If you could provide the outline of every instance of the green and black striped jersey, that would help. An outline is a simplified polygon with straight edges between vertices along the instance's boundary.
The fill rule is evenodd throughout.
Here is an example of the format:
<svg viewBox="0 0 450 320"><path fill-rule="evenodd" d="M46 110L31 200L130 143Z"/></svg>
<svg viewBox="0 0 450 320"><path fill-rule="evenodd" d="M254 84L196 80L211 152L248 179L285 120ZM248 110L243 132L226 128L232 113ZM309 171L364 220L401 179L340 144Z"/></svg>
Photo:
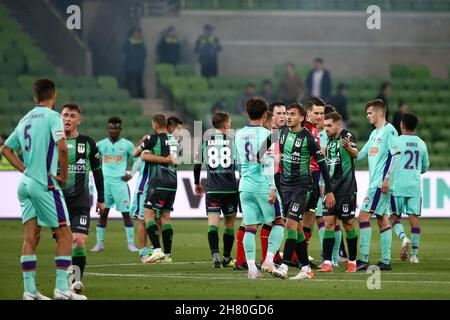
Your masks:
<svg viewBox="0 0 450 320"><path fill-rule="evenodd" d="M235 171L236 170L234 153L234 136L220 132L216 132L208 137L205 137L201 144L198 148L195 157L195 164L200 166L199 170L201 170L201 165L204 161L207 173L206 188L207 192L238 192L238 186Z"/></svg>
<svg viewBox="0 0 450 320"><path fill-rule="evenodd" d="M158 134L154 134L147 137L141 145L142 152L146 150L150 151L155 155L166 157L170 155L177 160L181 156L182 150L180 142L173 134L165 133ZM152 163L150 170L151 174L149 184L149 188L168 189L175 191L177 187L177 176L176 165L160 164Z"/></svg>
<svg viewBox="0 0 450 320"><path fill-rule="evenodd" d="M308 129L304 128L297 133L290 131L288 127L284 127L279 130L279 139L281 166L281 175L280 184L283 192L299 191L299 187L310 188L313 186L313 182L310 167L311 156L318 162L325 161L325 157L321 151L318 141Z"/></svg>
<svg viewBox="0 0 450 320"><path fill-rule="evenodd" d="M68 153L68 177L66 185L64 189L64 196L69 207L90 207L89 184L89 174L92 169L94 175L101 175L101 166L102 168L101 158L96 143L92 138L82 135L77 136L79 137L67 139ZM97 178L96 180L96 184L99 202L103 202L103 182L100 188L97 184Z"/></svg>
<svg viewBox="0 0 450 320"><path fill-rule="evenodd" d="M355 167L356 159L352 157L342 145L342 141L344 138L348 138L350 142L350 146L355 149L356 145L356 140L353 134L344 128L339 136L336 140L328 136L328 141L326 147L326 155L331 181L332 191L335 196L341 196L352 195L357 192L357 185L355 175Z"/></svg>

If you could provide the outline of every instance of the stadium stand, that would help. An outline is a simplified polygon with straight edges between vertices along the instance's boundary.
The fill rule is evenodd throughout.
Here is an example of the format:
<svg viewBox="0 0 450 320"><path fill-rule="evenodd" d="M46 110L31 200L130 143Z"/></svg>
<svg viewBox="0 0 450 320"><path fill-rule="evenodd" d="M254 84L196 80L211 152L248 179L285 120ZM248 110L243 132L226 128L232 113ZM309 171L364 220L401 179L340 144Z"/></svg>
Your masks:
<svg viewBox="0 0 450 320"><path fill-rule="evenodd" d="M73 101L81 105L83 110L83 122L81 126L83 134L89 135L96 139L100 139L106 136L106 122L109 117L115 115L122 117L124 124L123 136L133 141L137 141L142 137L142 133L148 131L150 119L143 116L141 106L131 100L128 91L119 88L115 77L105 76L94 77L65 75L59 74L54 66L49 63L41 49L34 45L30 36L21 30L20 26L4 6L0 4L0 133L10 134L20 119L32 106L32 87L35 80L42 77L47 77L55 81L57 88L57 110L66 102Z"/></svg>

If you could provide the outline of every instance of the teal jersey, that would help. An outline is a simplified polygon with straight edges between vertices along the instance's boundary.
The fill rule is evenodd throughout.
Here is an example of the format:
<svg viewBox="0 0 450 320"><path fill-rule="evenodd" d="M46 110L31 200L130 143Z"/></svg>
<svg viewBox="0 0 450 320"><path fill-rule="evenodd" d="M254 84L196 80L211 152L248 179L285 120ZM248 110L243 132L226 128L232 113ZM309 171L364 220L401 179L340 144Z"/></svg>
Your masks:
<svg viewBox="0 0 450 320"><path fill-rule="evenodd" d="M429 166L429 159L427 147L424 141L415 135L401 135L398 139L401 156L398 167L394 174L393 183L393 194L397 197L421 197L421 184L420 175L428 170Z"/></svg>
<svg viewBox="0 0 450 320"><path fill-rule="evenodd" d="M361 150L357 160L360 160L368 156L369 172L369 189L376 188L381 188L382 183L388 171L392 161L392 156L400 152L398 144L398 134L396 129L388 122L383 128L373 130L367 142Z"/></svg>
<svg viewBox="0 0 450 320"><path fill-rule="evenodd" d="M240 176L239 191L243 191L255 193L268 193L274 185L273 150L273 145L269 148L267 153L261 159L261 161L258 161L258 152L271 134L270 131L261 126L256 126L248 125L236 132L235 141L235 157L239 167L240 167Z"/></svg>
<svg viewBox="0 0 450 320"><path fill-rule="evenodd" d="M326 130L323 130L318 133L320 140L319 138L320 142L320 147L322 148L326 148L328 143L328 137L326 133Z"/></svg>
<svg viewBox="0 0 450 320"><path fill-rule="evenodd" d="M136 192L144 193L145 192L149 182L151 174L151 164L148 162L138 159L137 161L139 164L139 173L135 191Z"/></svg>
<svg viewBox="0 0 450 320"><path fill-rule="evenodd" d="M44 106L37 105L21 119L18 125L5 143L7 146L16 151L21 150L25 166L25 170L24 175L52 189L57 185L49 175L57 175L58 156L58 152L56 144L60 139L64 138L63 123L60 114Z"/></svg>
<svg viewBox="0 0 450 320"><path fill-rule="evenodd" d="M105 180L120 180L126 173L128 160L133 158L134 145L128 140L121 138L114 143L108 138L105 138L98 143L98 150L102 157L103 161L102 172Z"/></svg>

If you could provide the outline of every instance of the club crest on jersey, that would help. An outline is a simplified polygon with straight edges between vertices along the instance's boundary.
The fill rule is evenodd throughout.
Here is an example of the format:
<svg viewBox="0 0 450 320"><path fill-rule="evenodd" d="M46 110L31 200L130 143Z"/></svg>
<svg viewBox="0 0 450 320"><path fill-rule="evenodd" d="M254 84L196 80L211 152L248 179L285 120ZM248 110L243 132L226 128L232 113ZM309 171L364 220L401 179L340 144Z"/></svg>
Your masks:
<svg viewBox="0 0 450 320"><path fill-rule="evenodd" d="M85 153L85 144L80 143L79 145L78 143L77 149L78 153Z"/></svg>
<svg viewBox="0 0 450 320"><path fill-rule="evenodd" d="M365 197L363 202L365 203L369 203L370 202L370 198L369 197Z"/></svg>
<svg viewBox="0 0 450 320"><path fill-rule="evenodd" d="M119 152L124 153L125 151L125 149L124 148L120 148L119 151Z"/></svg>
<svg viewBox="0 0 450 320"><path fill-rule="evenodd" d="M301 138L297 138L295 142L295 147L300 147L302 142L302 139Z"/></svg>
<svg viewBox="0 0 450 320"><path fill-rule="evenodd" d="M376 140L376 144L377 143L381 144L382 142L381 138L377 138Z"/></svg>

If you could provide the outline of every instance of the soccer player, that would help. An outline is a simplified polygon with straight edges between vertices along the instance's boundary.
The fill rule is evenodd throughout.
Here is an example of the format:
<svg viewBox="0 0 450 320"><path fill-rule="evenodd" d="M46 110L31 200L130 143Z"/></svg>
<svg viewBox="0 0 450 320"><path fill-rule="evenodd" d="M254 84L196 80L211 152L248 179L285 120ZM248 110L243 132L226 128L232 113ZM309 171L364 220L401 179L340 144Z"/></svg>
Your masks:
<svg viewBox="0 0 450 320"><path fill-rule="evenodd" d="M144 218L146 230L153 247L153 252L148 258L144 260L144 263L153 263L160 262L171 263L172 259L171 252L173 236L173 230L170 219L170 212L173 211L173 204L175 199L177 186L177 178L176 165L172 164L164 164L152 163L152 155L158 155L164 157L172 156L174 162L181 156L181 146L179 141L174 135L167 132L167 121L165 116L161 114L155 114L152 119L152 126L156 133L150 136L138 147L134 151L135 156L141 155L141 160L151 162L151 176L149 182L148 189L144 203ZM156 215L159 211L162 225L162 238L164 246L164 254L161 250L158 228L156 222Z"/></svg>
<svg viewBox="0 0 450 320"><path fill-rule="evenodd" d="M128 140L120 137L120 133L122 129L122 120L118 117L111 117L108 121L108 128L109 138L102 139L98 144L98 148L103 160L102 170L104 179L105 203L105 210L100 215L96 230L97 239L97 243L95 247L91 249L91 252L98 252L104 250L104 241L109 211L115 205L117 211L121 212L123 218L128 248L132 252L139 252L134 243L134 230L133 223L130 216L130 196L128 182L132 177L127 171L127 162L133 158L134 145Z"/></svg>
<svg viewBox="0 0 450 320"><path fill-rule="evenodd" d="M420 231L419 219L421 212L421 205L422 201L421 192L421 184L420 175L426 172L429 167L429 158L426 143L421 139L415 135L414 131L418 123L418 119L413 113L404 113L401 119L400 126L402 135L398 139L399 146L401 154L400 159L399 166L394 175L393 194L391 197L391 208L393 214L391 218L392 226L395 232L402 242L401 251L401 260L407 260L412 239L412 248L411 263L419 263L418 254L420 238ZM402 214L407 214L409 218L411 229L411 241L407 238L400 220Z"/></svg>
<svg viewBox="0 0 450 320"><path fill-rule="evenodd" d="M275 214L276 188L274 180L274 165L272 156L273 152L273 147L267 154L260 158L257 154L272 132L262 127L267 116L268 106L264 99L256 97L249 99L246 103L246 109L250 120L249 124L237 132L235 137L236 157L240 170L240 177L239 189L243 215L243 220L245 228L245 235L243 240L248 269L248 279L256 279L262 276L256 267L255 258L256 248L255 237L257 230L259 224L269 224L275 221ZM273 259L283 239L284 233L284 228L278 225L274 225L269 236L269 244L265 261L261 268L277 277L277 270L273 264Z"/></svg>
<svg viewBox="0 0 450 320"><path fill-rule="evenodd" d="M354 135L345 129L342 129L342 117L336 112L332 112L325 115L324 121L328 140L325 154L327 159L331 181L332 192L335 196L336 203L333 208L323 208L323 215L325 222L325 228L323 236L323 255L324 261L319 272L333 272L332 257L337 264L337 259L339 255L340 237L335 240L335 233L341 230L335 230L338 223L338 219L342 220L346 233L346 237L348 245L350 258L348 264L347 272L356 272L357 236L354 226L354 221L356 205L356 197L357 187L355 175L355 163L358 152Z"/></svg>
<svg viewBox="0 0 450 320"><path fill-rule="evenodd" d="M391 124L387 123L385 116L386 112L386 106L382 100L377 99L367 102L366 107L367 117L370 123L375 126L367 142L360 151L357 159L359 161L368 157L369 171L369 188L363 202L358 218L360 229L360 257L357 263L357 271L366 270L369 266L369 257L372 232L370 224L370 218L372 214L375 214L380 232L381 244L381 259L377 266L382 270L391 270L391 252L392 236L391 227L389 222L390 206L390 197L391 179L398 165L400 157L400 150L398 144L398 134L395 128Z"/></svg>
<svg viewBox="0 0 450 320"><path fill-rule="evenodd" d="M314 275L311 269L308 257L308 252L305 235L303 231L302 216L310 199L313 187L313 180L310 168L310 160L312 155L318 164L324 178L326 198L325 203L326 208L334 206L335 202L334 196L331 190L331 185L325 158L316 139L309 130L302 126L306 115L306 110L300 103L295 103L287 106L287 127L282 128L279 133L279 142L281 158L281 190L283 194L284 207L287 213L287 232L282 263L278 270L284 280L287 278L288 267L294 250L296 251L301 267L299 274L291 279L312 279Z"/></svg>
<svg viewBox="0 0 450 320"><path fill-rule="evenodd" d="M230 134L229 130L231 127L231 118L229 114L224 112L217 112L212 117L212 123L215 131L208 130L195 156L194 171L194 175L195 191L198 196L202 196L205 192L203 186L200 182L200 176L202 163L205 162L207 172L206 193L206 212L208 216L208 240L214 268L229 267L233 267L234 263L231 255L234 239L234 227L238 205L238 185L235 173L236 168L234 157L234 136ZM224 216L223 253L223 257L221 262L219 251L219 238L218 229L221 212Z"/></svg>
<svg viewBox="0 0 450 320"><path fill-rule="evenodd" d="M37 262L36 253L42 227L51 227L56 237L56 283L54 293L54 298L60 300L87 300L85 296L74 293L68 288L68 267L72 264L71 252L72 234L70 228L70 223L63 193L60 186L64 185L67 180L68 172L68 151L63 129L63 125L60 115L54 111L56 100L56 91L54 83L47 79L39 79L34 84L34 95L35 107L22 118L13 132L6 141L1 150L2 155L18 170L23 173L18 189L18 196L22 211L22 220L24 227L24 241L20 260L22 269L24 288L23 300L51 300L39 292L36 287L36 266ZM14 151L22 150L23 163ZM58 160L60 165L60 172L57 176Z"/></svg>
<svg viewBox="0 0 450 320"><path fill-rule="evenodd" d="M315 215L320 194L319 182L320 178L320 173L319 166L313 156L311 159L311 170L313 182L313 186L311 194L303 215L303 230L306 238L306 242L308 245L311 235L315 220ZM323 126L323 120L325 109L325 103L321 98L315 97L311 97L307 105L307 117L304 123L304 127L310 131L320 144L320 139L317 126ZM316 268L316 266L311 263L312 268Z"/></svg>
<svg viewBox="0 0 450 320"><path fill-rule="evenodd" d="M72 285L72 290L78 293L84 289L83 283L81 282L86 264L86 242L89 234L90 216L89 172L93 172L97 194L96 212L103 213L104 209L104 184L102 170L101 158L96 143L92 138L79 134L78 127L81 123L81 110L80 106L74 103L67 103L62 108L61 115L63 120L64 130L68 148L68 177L65 188L63 190L68 210L73 238L72 243L72 264L78 267L80 272L79 277Z"/></svg>

